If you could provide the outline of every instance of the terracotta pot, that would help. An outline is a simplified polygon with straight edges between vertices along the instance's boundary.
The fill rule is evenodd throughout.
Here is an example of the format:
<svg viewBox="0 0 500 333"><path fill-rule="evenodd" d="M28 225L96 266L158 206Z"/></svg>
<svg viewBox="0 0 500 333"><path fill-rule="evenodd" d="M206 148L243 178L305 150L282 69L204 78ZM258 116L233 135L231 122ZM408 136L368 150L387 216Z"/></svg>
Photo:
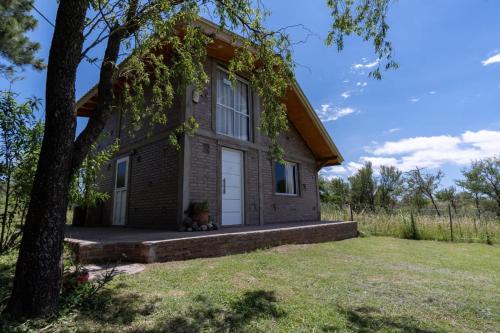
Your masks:
<svg viewBox="0 0 500 333"><path fill-rule="evenodd" d="M84 273L83 273L77 276L76 281L77 279L77 284L80 284L88 282L89 278L89 274L90 273L86 272Z"/></svg>
<svg viewBox="0 0 500 333"><path fill-rule="evenodd" d="M209 212L196 212L198 213L194 214L193 219L192 217L193 222L196 222L201 225L202 224L208 224L209 220Z"/></svg>

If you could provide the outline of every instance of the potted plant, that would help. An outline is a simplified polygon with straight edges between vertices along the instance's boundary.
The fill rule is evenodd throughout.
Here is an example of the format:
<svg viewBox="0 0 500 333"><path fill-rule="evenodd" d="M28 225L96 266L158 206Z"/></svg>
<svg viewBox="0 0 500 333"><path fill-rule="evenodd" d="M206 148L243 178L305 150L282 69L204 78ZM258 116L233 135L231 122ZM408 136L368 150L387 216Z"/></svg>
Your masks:
<svg viewBox="0 0 500 333"><path fill-rule="evenodd" d="M200 225L204 225L208 224L209 220L209 209L208 202L206 201L202 201L204 202L193 203L191 207L191 215L192 221L197 223Z"/></svg>

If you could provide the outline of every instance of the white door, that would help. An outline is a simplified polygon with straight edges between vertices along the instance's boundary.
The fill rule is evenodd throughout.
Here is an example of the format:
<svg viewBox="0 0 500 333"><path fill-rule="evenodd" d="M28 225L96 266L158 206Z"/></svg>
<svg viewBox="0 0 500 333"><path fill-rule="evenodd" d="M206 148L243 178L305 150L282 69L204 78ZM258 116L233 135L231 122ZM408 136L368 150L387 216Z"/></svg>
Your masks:
<svg viewBox="0 0 500 333"><path fill-rule="evenodd" d="M228 149L222 149L222 226L235 225L239 225L243 224L243 185L244 181L243 174L243 153L240 151Z"/></svg>
<svg viewBox="0 0 500 333"><path fill-rule="evenodd" d="M114 200L113 213L113 225L125 225L126 211L127 194L128 178L128 173L129 157L119 159L116 163L115 178Z"/></svg>

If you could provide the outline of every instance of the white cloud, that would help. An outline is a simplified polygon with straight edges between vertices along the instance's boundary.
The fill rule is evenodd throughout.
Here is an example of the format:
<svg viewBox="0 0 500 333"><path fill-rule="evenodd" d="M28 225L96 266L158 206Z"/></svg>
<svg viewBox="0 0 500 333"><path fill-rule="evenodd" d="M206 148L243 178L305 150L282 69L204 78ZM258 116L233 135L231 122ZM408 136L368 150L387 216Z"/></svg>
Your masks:
<svg viewBox="0 0 500 333"><path fill-rule="evenodd" d="M343 166L340 165L336 166L326 167L322 169L321 168L320 175L322 176L329 180L333 178L337 178L348 173L348 170Z"/></svg>
<svg viewBox="0 0 500 333"><path fill-rule="evenodd" d="M434 95L438 93L435 91L430 91L429 93L430 95Z"/></svg>
<svg viewBox="0 0 500 333"><path fill-rule="evenodd" d="M414 103L420 102L419 101L420 99L415 97L411 97L413 98L410 98L410 101Z"/></svg>
<svg viewBox="0 0 500 333"><path fill-rule="evenodd" d="M366 82L358 82L357 81L356 86L361 87L365 87L369 84Z"/></svg>
<svg viewBox="0 0 500 333"><path fill-rule="evenodd" d="M355 162L349 162L347 165L347 170L348 170L350 174L354 174L357 171L363 167L363 163Z"/></svg>
<svg viewBox="0 0 500 333"><path fill-rule="evenodd" d="M408 138L402 139L398 141L392 141L386 142L380 146L375 148L372 152L375 155L395 155L413 152L428 149L436 149L443 148L450 149L455 147L460 141L459 137L446 136L442 136L420 137Z"/></svg>
<svg viewBox="0 0 500 333"><path fill-rule="evenodd" d="M392 128L386 131L384 131L384 134L391 134L397 132L401 130L400 128Z"/></svg>
<svg viewBox="0 0 500 333"><path fill-rule="evenodd" d="M328 104L323 104L319 110L316 110L316 112L321 121L325 122L334 121L338 119L357 112L354 108L348 107L341 108L337 107L332 106L334 105Z"/></svg>
<svg viewBox="0 0 500 333"><path fill-rule="evenodd" d="M381 60L377 59L374 61L366 64L367 60L368 59L364 58L362 59L364 63L353 64L352 68L355 69L361 69L368 68L366 69L372 68L378 65L380 61Z"/></svg>
<svg viewBox="0 0 500 333"><path fill-rule="evenodd" d="M369 150L370 155L361 157L359 162L371 161L375 167L382 165L393 165L404 171L407 171L416 167L423 167L436 168L448 163L459 165L468 165L471 161L492 156L500 155L500 131L481 130L479 131L467 131L457 136L444 135L436 136L407 138L396 141L388 141Z"/></svg>
<svg viewBox="0 0 500 333"><path fill-rule="evenodd" d="M351 95L349 91L346 91L342 93L341 96L346 99L350 97Z"/></svg>
<svg viewBox="0 0 500 333"><path fill-rule="evenodd" d="M498 52L498 53L494 55L483 61L482 60L482 65L485 66L487 66L496 63L500 63L500 52Z"/></svg>

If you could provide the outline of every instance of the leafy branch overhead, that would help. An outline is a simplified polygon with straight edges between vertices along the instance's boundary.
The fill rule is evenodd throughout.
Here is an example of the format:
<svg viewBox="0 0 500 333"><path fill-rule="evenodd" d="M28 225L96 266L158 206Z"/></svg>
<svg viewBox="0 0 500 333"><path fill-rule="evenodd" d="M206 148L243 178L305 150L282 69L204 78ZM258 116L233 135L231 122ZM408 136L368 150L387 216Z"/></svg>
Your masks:
<svg viewBox="0 0 500 333"><path fill-rule="evenodd" d="M123 109L129 112L131 130L136 130L145 124L166 124L168 119L166 110L172 107L175 94L181 92L188 84L200 91L204 90L209 78L205 66L208 45L213 42L213 36L209 36L196 24L200 18L200 12L209 13L211 20L216 22L220 30L224 29L238 33L233 35L233 44L237 46L235 57L227 63L230 77L234 82L236 73L244 73L248 78L252 87L259 95L263 111L259 128L270 140L274 154L279 157L283 154L278 144L278 137L288 129L286 109L283 98L293 79L294 62L292 55L293 42L286 28L271 30L266 28L264 22L269 13L260 2L257 7L251 0L211 0L201 1L189 0L167 1L150 0L146 1L132 0L93 0L87 16L84 32L85 46L82 52L82 59L96 60L102 57L94 55L96 46L106 42L106 50L101 63L98 89L99 100L97 108L86 129L77 141L76 152L88 152L89 143L95 140L115 103L113 84L118 82L122 88L119 96ZM353 1L328 1L333 21L326 41L326 45L336 45L340 51L343 47L345 37L353 33L373 42L374 49L380 60L387 60L386 68L397 68L396 63L392 59L392 48L386 37L388 28L385 18L389 0L366 0L355 5ZM372 74L376 79L381 77L378 67ZM184 128L194 129L188 124L184 124L178 131ZM74 163L82 163L81 155Z"/></svg>
<svg viewBox="0 0 500 333"><path fill-rule="evenodd" d="M378 58L378 67L368 75L377 79L381 79L381 63L386 70L398 68L398 64L394 61L392 53L393 52L392 43L386 39L389 27L386 21L386 16L391 0L363 0L359 1L351 0L328 0L327 2L331 10L333 21L331 28L326 40L326 45L336 45L339 51L343 50L345 37L355 33L366 41L371 41Z"/></svg>

